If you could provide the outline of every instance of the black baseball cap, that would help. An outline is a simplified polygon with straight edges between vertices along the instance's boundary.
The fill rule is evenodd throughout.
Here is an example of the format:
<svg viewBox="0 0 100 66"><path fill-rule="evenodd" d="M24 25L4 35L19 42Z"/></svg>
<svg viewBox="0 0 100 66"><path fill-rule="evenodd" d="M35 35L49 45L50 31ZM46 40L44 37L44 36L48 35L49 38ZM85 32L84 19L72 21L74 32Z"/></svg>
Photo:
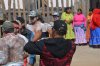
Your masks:
<svg viewBox="0 0 100 66"><path fill-rule="evenodd" d="M15 19L21 23L21 24L25 23L25 21L23 17L18 17Z"/></svg>
<svg viewBox="0 0 100 66"><path fill-rule="evenodd" d="M11 22L19 25L20 25L24 23L25 23L25 21L23 17L17 17L15 21L13 21Z"/></svg>
<svg viewBox="0 0 100 66"><path fill-rule="evenodd" d="M54 24L53 29L54 29L61 35L65 35L67 31L67 24L62 20L58 20L54 22Z"/></svg>

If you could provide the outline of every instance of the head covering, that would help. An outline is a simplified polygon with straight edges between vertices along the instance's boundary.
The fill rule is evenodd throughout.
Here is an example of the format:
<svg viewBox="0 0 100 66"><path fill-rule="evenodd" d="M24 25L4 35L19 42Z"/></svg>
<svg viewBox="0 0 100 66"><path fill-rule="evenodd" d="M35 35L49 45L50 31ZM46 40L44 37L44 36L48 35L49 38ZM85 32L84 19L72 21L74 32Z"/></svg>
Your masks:
<svg viewBox="0 0 100 66"><path fill-rule="evenodd" d="M66 7L65 10L65 12L70 9L73 9L70 7Z"/></svg>
<svg viewBox="0 0 100 66"><path fill-rule="evenodd" d="M54 16L59 16L59 13L58 12L54 12L53 15Z"/></svg>
<svg viewBox="0 0 100 66"><path fill-rule="evenodd" d="M90 8L89 11L93 11L93 8Z"/></svg>
<svg viewBox="0 0 100 66"><path fill-rule="evenodd" d="M5 20L0 20L0 25L2 25L4 21Z"/></svg>
<svg viewBox="0 0 100 66"><path fill-rule="evenodd" d="M30 15L30 17L34 17L38 16L38 13L35 11L30 11L29 17Z"/></svg>
<svg viewBox="0 0 100 66"><path fill-rule="evenodd" d="M5 31L11 28L14 28L13 23L9 21L5 21L2 26L2 30Z"/></svg>
<svg viewBox="0 0 100 66"><path fill-rule="evenodd" d="M77 10L77 11L81 11L82 13L82 9L80 8L78 9Z"/></svg>
<svg viewBox="0 0 100 66"><path fill-rule="evenodd" d="M18 17L17 16L16 21L18 21L22 24L26 22L25 21L23 17Z"/></svg>
<svg viewBox="0 0 100 66"><path fill-rule="evenodd" d="M97 8L93 10L93 14L100 14L100 9L97 9Z"/></svg>
<svg viewBox="0 0 100 66"><path fill-rule="evenodd" d="M66 23L62 20L58 20L54 22L53 30L54 28L57 32L66 34L67 28L67 27Z"/></svg>
<svg viewBox="0 0 100 66"><path fill-rule="evenodd" d="M91 27L93 30L98 27L100 27L100 9L94 9L93 12L92 20Z"/></svg>
<svg viewBox="0 0 100 66"><path fill-rule="evenodd" d="M12 21L12 23L16 24L21 26L23 24L18 20L14 20L16 21Z"/></svg>

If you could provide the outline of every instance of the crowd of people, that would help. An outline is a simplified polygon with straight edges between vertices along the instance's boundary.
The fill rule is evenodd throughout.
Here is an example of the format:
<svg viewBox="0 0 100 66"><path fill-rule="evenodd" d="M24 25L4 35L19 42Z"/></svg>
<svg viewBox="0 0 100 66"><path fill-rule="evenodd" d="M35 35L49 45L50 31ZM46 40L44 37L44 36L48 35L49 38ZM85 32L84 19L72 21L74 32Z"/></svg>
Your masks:
<svg viewBox="0 0 100 66"><path fill-rule="evenodd" d="M91 47L96 48L100 48L100 35L99 31L100 31L99 29L100 25L100 17L99 19L100 15L100 9L99 8L91 9L89 11L88 15L86 16L83 14L82 9L77 9L77 14L76 12L73 16L73 14L70 7L69 7L65 9L65 13L64 11L61 16L61 20L64 20L66 22L67 26L68 29L66 34L65 37L67 39L69 39L73 41L73 38L75 43L75 44L80 46L83 45L87 45L87 44Z"/></svg>
<svg viewBox="0 0 100 66"><path fill-rule="evenodd" d="M23 17L17 17L16 20L12 21L5 21L2 25L2 29L3 35L1 39L0 37L0 66L34 66L34 65L36 61L36 55L40 55L40 66L70 66L72 59L76 49L76 45L80 46L84 45L88 45L91 47L96 48L100 48L100 13L100 9L96 8L94 10L92 9L89 10L89 14L85 17L82 11L82 9L77 9L77 13L73 14L71 7L66 7L64 12L62 12L61 16L58 12L54 12L52 15L52 16L54 19L54 21L50 22L44 22L43 18L39 15L37 11L30 11L29 18L30 16L30 19L27 25L25 25L25 21Z"/></svg>

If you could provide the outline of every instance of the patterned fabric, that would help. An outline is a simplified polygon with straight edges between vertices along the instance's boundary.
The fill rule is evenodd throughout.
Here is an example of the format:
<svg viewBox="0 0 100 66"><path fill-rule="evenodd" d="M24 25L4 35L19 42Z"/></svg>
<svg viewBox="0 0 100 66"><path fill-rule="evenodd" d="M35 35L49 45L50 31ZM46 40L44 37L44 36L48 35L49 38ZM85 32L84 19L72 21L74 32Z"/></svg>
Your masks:
<svg viewBox="0 0 100 66"><path fill-rule="evenodd" d="M25 41L23 39L17 35L13 34L9 34L0 39L0 53L2 51L4 54L1 53L0 56L1 59L3 56L3 54L5 58L3 62L0 62L0 64L4 64L10 62L14 62L23 61L23 46L25 45ZM6 61L5 62L5 60L6 60Z"/></svg>
<svg viewBox="0 0 100 66"><path fill-rule="evenodd" d="M2 64L6 64L7 63L8 55L8 47L1 38L0 41L0 66Z"/></svg>
<svg viewBox="0 0 100 66"><path fill-rule="evenodd" d="M76 44L87 43L86 38L85 32L86 28L86 19L84 15L82 14L78 14L80 15L76 14L74 17L73 22L74 32L75 30L76 41L75 42ZM84 28L81 27L84 26Z"/></svg>
<svg viewBox="0 0 100 66"><path fill-rule="evenodd" d="M97 28L94 30L89 31L91 32L90 42L88 43L91 45L100 45L100 28Z"/></svg>
<svg viewBox="0 0 100 66"><path fill-rule="evenodd" d="M90 34L91 32L90 43L89 41L90 45L100 45L100 9L94 9L93 14L91 26L91 29Z"/></svg>
<svg viewBox="0 0 100 66"><path fill-rule="evenodd" d="M64 20L66 23L68 30L67 29L67 34L65 36L66 39L74 39L75 37L73 30L72 23L73 19L73 15L72 14L68 14L65 12L63 12L61 16L61 20ZM66 22L66 20L67 20L67 21Z"/></svg>
<svg viewBox="0 0 100 66"><path fill-rule="evenodd" d="M76 37L75 44L87 43L86 38L86 36L84 30L80 27L74 27L75 35Z"/></svg>
<svg viewBox="0 0 100 66"><path fill-rule="evenodd" d="M72 49L68 52L64 58L54 58L51 53L50 53L46 47L45 45L44 47L43 52L43 56L42 54L40 61L40 66L70 66L72 59L73 55L75 52L76 48L75 44L72 44Z"/></svg>

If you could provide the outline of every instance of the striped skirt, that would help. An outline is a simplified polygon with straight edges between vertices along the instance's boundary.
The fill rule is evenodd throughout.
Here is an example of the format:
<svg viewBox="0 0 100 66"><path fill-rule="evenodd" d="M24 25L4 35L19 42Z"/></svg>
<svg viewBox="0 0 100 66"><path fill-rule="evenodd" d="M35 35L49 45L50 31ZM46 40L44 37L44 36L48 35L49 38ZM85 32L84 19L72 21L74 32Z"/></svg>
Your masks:
<svg viewBox="0 0 100 66"><path fill-rule="evenodd" d="M75 27L74 28L76 40L75 38L75 44L82 44L87 43L86 39L86 35L85 32L81 27L77 26Z"/></svg>

